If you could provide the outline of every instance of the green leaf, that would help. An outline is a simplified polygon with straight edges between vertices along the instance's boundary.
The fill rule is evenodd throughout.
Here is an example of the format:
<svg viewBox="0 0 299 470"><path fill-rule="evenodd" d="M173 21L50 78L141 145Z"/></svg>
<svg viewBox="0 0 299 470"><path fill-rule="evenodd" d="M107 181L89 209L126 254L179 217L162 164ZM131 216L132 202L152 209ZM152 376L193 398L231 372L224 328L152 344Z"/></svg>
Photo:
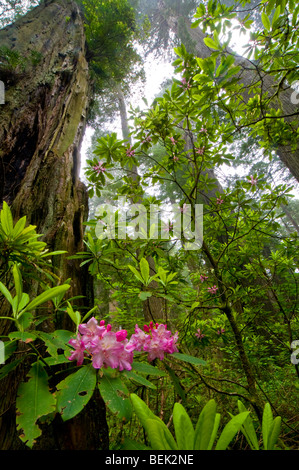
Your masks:
<svg viewBox="0 0 299 470"><path fill-rule="evenodd" d="M144 258L142 258L140 262L140 271L144 281L145 285L147 285L149 278L149 265L146 259Z"/></svg>
<svg viewBox="0 0 299 470"><path fill-rule="evenodd" d="M173 410L173 420L177 445L179 450L193 450L194 436L195 432L190 418L184 407L179 403L175 403Z"/></svg>
<svg viewBox="0 0 299 470"><path fill-rule="evenodd" d="M204 39L204 43L210 48L214 49L218 49L218 45L217 44L213 39L209 37L205 37Z"/></svg>
<svg viewBox="0 0 299 470"><path fill-rule="evenodd" d="M211 435L210 442L209 442L207 450L212 450L213 445L217 434L220 422L220 417L221 419L220 413L216 413L213 430Z"/></svg>
<svg viewBox="0 0 299 470"><path fill-rule="evenodd" d="M227 423L222 432L218 440L216 445L215 450L226 450L228 446L237 433L241 428L243 425L249 414L248 410L247 412L242 412L235 416Z"/></svg>
<svg viewBox="0 0 299 470"><path fill-rule="evenodd" d="M144 282L143 278L136 268L130 265L128 265L129 268L133 273L138 280L143 284Z"/></svg>
<svg viewBox="0 0 299 470"><path fill-rule="evenodd" d="M129 394L128 390L126 386L123 382L120 377L115 377L107 371L103 371L103 376L99 382L99 389L102 397L106 404L112 412L116 414L118 418L124 421L128 421L131 417L132 411L132 406L129 398Z"/></svg>
<svg viewBox="0 0 299 470"><path fill-rule="evenodd" d="M130 398L136 414L141 423L144 428L146 427L146 421L149 419L155 419L159 420L159 418L153 413L142 399L137 395L131 392L130 397Z"/></svg>
<svg viewBox="0 0 299 470"><path fill-rule="evenodd" d="M90 364L80 368L77 372L71 374L65 379L57 385L57 409L61 414L63 421L70 419L77 415L84 407L88 402L93 394L96 384L96 370Z"/></svg>
<svg viewBox="0 0 299 470"><path fill-rule="evenodd" d="M271 24L268 16L263 12L261 14L261 19L264 27L268 32L271 28Z"/></svg>
<svg viewBox="0 0 299 470"><path fill-rule="evenodd" d="M11 305L13 305L13 299L10 293L7 288L6 288L2 282L0 282L0 290L1 292L10 304Z"/></svg>
<svg viewBox="0 0 299 470"><path fill-rule="evenodd" d="M183 361L186 362L196 365L206 365L206 361L203 360L196 357L180 353L173 353L171 356Z"/></svg>
<svg viewBox="0 0 299 470"><path fill-rule="evenodd" d="M153 366L149 364L138 362L133 361L132 368L138 372L150 375L163 376L167 376L167 373L164 371Z"/></svg>
<svg viewBox="0 0 299 470"><path fill-rule="evenodd" d="M272 26L274 29L276 21L278 20L281 12L281 8L279 4L275 10L272 20Z"/></svg>
<svg viewBox="0 0 299 470"><path fill-rule="evenodd" d="M16 263L14 263L12 271L13 273L15 287L18 300L18 305L21 302L23 294L23 285L21 273Z"/></svg>
<svg viewBox="0 0 299 470"><path fill-rule="evenodd" d="M264 449L268 451L268 440L271 430L273 422L273 417L271 408L269 403L266 403L264 408L262 422L262 432Z"/></svg>
<svg viewBox="0 0 299 470"><path fill-rule="evenodd" d="M163 422L163 421L159 419L147 419L145 429L148 435L151 445L152 450L178 450L176 443L172 435L167 427Z"/></svg>
<svg viewBox="0 0 299 470"><path fill-rule="evenodd" d="M138 296L140 299L140 300L144 301L148 299L148 298L152 296L152 293L150 292L144 291L140 291L138 295Z"/></svg>
<svg viewBox="0 0 299 470"><path fill-rule="evenodd" d="M67 312L71 319L74 323L77 329L81 321L81 315L79 311L74 311L70 303L68 302L67 301L68 306L67 308Z"/></svg>
<svg viewBox="0 0 299 470"><path fill-rule="evenodd" d="M270 433L268 437L268 450L274 450L280 433L281 425L281 418L282 417L278 416L273 421Z"/></svg>
<svg viewBox="0 0 299 470"><path fill-rule="evenodd" d="M123 375L127 378L133 380L133 381L148 387L152 389L156 390L156 386L152 383L143 377L135 373L131 370L129 371L123 371L122 374Z"/></svg>
<svg viewBox="0 0 299 470"><path fill-rule="evenodd" d="M215 420L216 416L216 404L215 400L210 400L204 407L201 412L198 419L195 430L194 441L194 450L207 450L210 442L214 427Z"/></svg>
<svg viewBox="0 0 299 470"><path fill-rule="evenodd" d="M18 394L16 402L17 414L16 421L18 430L21 431L20 438L30 448L34 445L36 438L41 435L41 431L36 423L38 419L55 411L55 397L50 392L48 386L48 377L41 363L39 361L32 365L28 375L30 379L26 382L21 383L18 389Z"/></svg>
<svg viewBox="0 0 299 470"><path fill-rule="evenodd" d="M245 421L243 427L242 425L241 430L245 437L252 450L259 450L259 446L257 436L251 419L249 415L248 417ZM238 406L239 412L242 412L247 411L244 405L241 401L238 400Z"/></svg>
<svg viewBox="0 0 299 470"><path fill-rule="evenodd" d="M13 239L17 239L17 237L21 234L25 227L26 223L26 216L24 216L17 221L15 225L12 233L12 237Z"/></svg>
<svg viewBox="0 0 299 470"><path fill-rule="evenodd" d="M41 304L53 299L58 296L67 291L70 287L70 285L65 284L63 285L51 288L39 295L32 301L27 305L26 310L26 311L33 310Z"/></svg>
<svg viewBox="0 0 299 470"><path fill-rule="evenodd" d="M35 340L37 336L34 332L12 331L14 332L9 333L9 338L13 340L14 339L16 339L23 342L27 342L25 343L31 342Z"/></svg>
<svg viewBox="0 0 299 470"><path fill-rule="evenodd" d="M0 213L0 221L2 228L2 229L7 236L12 235L13 231L13 220L10 208L9 207L5 201L3 201L3 207Z"/></svg>

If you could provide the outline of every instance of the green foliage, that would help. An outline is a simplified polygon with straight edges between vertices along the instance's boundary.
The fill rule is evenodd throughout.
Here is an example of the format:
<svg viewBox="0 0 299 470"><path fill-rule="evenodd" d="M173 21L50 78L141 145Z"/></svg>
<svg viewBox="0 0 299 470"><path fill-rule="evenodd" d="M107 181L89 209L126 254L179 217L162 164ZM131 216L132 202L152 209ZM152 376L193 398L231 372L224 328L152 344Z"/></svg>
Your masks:
<svg viewBox="0 0 299 470"><path fill-rule="evenodd" d="M249 413L239 401L239 408L243 409L237 415L232 417L226 424L222 430L218 439L217 438L221 416L216 411L216 404L214 400L211 400L204 406L199 415L195 428L194 428L190 417L183 406L176 402L173 409L173 419L175 440L167 427L149 408L136 394L131 394L131 400L136 414L142 425L147 433L152 449L157 450L224 450L228 449L236 435L241 429L252 448L259 450L257 438ZM271 422L271 426L269 429L267 416L271 409L268 403L264 407L263 428L267 426L267 433L263 432L264 450L272 450L275 448L279 434L279 427L280 417L275 418L276 422ZM272 436L271 445L264 436ZM128 445L128 449L132 448Z"/></svg>
<svg viewBox="0 0 299 470"><path fill-rule="evenodd" d="M238 400L239 414L231 418L226 424L222 430L219 437L216 442L221 416L216 410L216 404L214 400L210 400L203 408L200 413L194 428L190 417L183 406L179 403L175 403L173 410L174 439L167 426L149 408L136 394L131 394L131 400L136 414L142 425L147 433L152 449L157 450L227 450L240 430L245 436L252 449L259 450L259 446L257 436L251 419L248 412L240 401ZM263 418L263 450L274 450L276 446L280 431L280 424L281 418L277 417L273 420L271 408L268 402L265 404ZM131 448L129 443L127 449Z"/></svg>
<svg viewBox="0 0 299 470"><path fill-rule="evenodd" d="M61 415L64 421L68 420L77 415L83 408L90 399L96 386L97 379L95 370L91 365L87 365L82 367L76 372L67 376L68 377L57 385L57 393L56 397L57 403L57 410Z"/></svg>
<svg viewBox="0 0 299 470"><path fill-rule="evenodd" d="M138 63L140 68L141 59L134 46L134 42L141 33L136 23L135 12L127 0L111 0L107 2L91 0L83 0L82 5L84 17L86 39L88 50L87 55L89 62L95 97L103 92L113 89L117 83L120 83L129 78L134 76L134 66Z"/></svg>
<svg viewBox="0 0 299 470"><path fill-rule="evenodd" d="M55 397L50 393L48 385L48 376L43 366L40 361L33 364L28 374L29 380L20 384L18 391L18 395L16 404L17 412L17 416L16 421L18 429L21 431L20 438L30 447L32 447L37 437L41 436L41 431L36 423L40 418L52 413L55 411Z"/></svg>

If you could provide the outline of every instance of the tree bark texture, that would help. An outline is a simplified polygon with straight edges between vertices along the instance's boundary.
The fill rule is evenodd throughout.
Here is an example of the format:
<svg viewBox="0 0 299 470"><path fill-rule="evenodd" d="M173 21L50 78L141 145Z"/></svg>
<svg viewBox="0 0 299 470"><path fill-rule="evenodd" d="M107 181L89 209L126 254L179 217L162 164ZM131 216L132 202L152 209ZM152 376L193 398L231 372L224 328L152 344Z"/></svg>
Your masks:
<svg viewBox="0 0 299 470"><path fill-rule="evenodd" d="M0 79L5 83L5 104L0 106L0 204L4 199L10 206L16 219L26 214L28 223L36 225L37 233L43 234L41 239L47 243L50 250L67 250L67 255L53 257L52 266L62 282L71 277L71 288L67 295L85 295L83 305L93 307L90 303L91 292L87 274L80 269L77 261L68 260L67 256L83 250L83 223L88 213L88 199L85 187L79 179L80 159L80 148L84 132L90 89L88 66L85 56L85 43L84 26L78 5L71 0L51 0L42 3L13 24L0 30L0 44L20 54L26 66L10 68L5 65L0 66ZM52 424L52 440L49 434L43 438L47 448L60 449L91 449L108 448L108 438L104 403L99 399L75 418L65 423L57 417ZM20 378L25 376L25 369L17 369L15 374L11 374L1 382L0 401L0 449L23 448L16 434L15 426L15 398ZM55 326L50 312L48 329L66 327L66 323ZM0 334L8 334L7 325L3 321ZM34 56L37 60L33 63L29 58Z"/></svg>

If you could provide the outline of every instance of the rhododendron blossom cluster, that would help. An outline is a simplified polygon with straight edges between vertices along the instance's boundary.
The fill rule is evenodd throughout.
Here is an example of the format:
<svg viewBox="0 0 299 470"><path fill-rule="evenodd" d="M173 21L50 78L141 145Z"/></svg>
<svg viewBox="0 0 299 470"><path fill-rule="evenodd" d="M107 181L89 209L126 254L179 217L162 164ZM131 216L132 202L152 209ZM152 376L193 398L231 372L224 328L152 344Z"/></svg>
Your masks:
<svg viewBox="0 0 299 470"><path fill-rule="evenodd" d="M178 338L178 331L173 336L167 328L167 325L156 323L154 326L153 322L150 322L149 326L145 325L143 331L136 324L135 329L135 334L133 334L129 342L129 348L133 348L137 351L144 351L148 352L148 360L151 361L157 358L163 361L165 353L171 353L178 352L176 345Z"/></svg>
<svg viewBox="0 0 299 470"><path fill-rule="evenodd" d="M165 353L170 353L178 352L176 345L178 334L172 335L165 325L151 322L149 326L145 325L143 331L136 324L135 331L130 340L127 339L127 330L121 330L113 332L109 323L106 327L104 319L99 322L93 317L85 324L80 324L78 328L78 333L76 338L72 338L69 343L74 349L68 359L71 360L77 360L77 365L82 365L85 357L91 357L93 367L97 369L109 367L121 370L131 370L132 366L134 350L148 352L148 360L151 361L158 357L162 361Z"/></svg>

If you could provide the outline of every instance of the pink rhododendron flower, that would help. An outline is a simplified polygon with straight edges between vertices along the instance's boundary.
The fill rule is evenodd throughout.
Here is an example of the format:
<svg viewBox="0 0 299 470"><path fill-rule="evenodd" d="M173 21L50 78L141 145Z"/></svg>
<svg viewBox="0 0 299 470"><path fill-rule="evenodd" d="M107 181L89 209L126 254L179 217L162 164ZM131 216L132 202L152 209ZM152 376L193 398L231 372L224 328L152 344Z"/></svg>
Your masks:
<svg viewBox="0 0 299 470"><path fill-rule="evenodd" d="M219 205L223 203L225 201L220 197L218 197L216 201L216 204L220 204Z"/></svg>
<svg viewBox="0 0 299 470"><path fill-rule="evenodd" d="M208 277L208 276L202 274L201 276L200 274L200 280L202 283L209 278Z"/></svg>
<svg viewBox="0 0 299 470"><path fill-rule="evenodd" d="M188 83L185 77L183 77L181 81L181 85L178 85L182 88L189 89L191 88L190 81L189 79Z"/></svg>
<svg viewBox="0 0 299 470"><path fill-rule="evenodd" d="M147 133L142 141L142 143L147 143L152 141L152 137Z"/></svg>
<svg viewBox="0 0 299 470"><path fill-rule="evenodd" d="M136 323L135 328L135 332L131 337L127 346L127 349L130 351L136 350L137 351L141 351L143 350L146 343L150 341L150 336L140 329Z"/></svg>
<svg viewBox="0 0 299 470"><path fill-rule="evenodd" d="M109 323L105 328L105 321L101 320L99 325L96 319L93 317L85 324L80 324L78 328L78 334L77 339L71 339L68 343L76 349L70 355L69 360L77 360L78 365L82 365L85 356L91 356L93 367L97 369L103 367L119 368L119 370L130 370L133 360L133 356L130 351L126 349L128 343L126 330L121 330L117 332L112 332L112 328Z"/></svg>
<svg viewBox="0 0 299 470"><path fill-rule="evenodd" d="M163 227L163 231L166 232L171 232L169 231L173 230L173 223L169 222L167 226Z"/></svg>
<svg viewBox="0 0 299 470"><path fill-rule="evenodd" d="M70 339L69 343L74 349L69 357L69 360L77 360L77 365L82 365L84 358L87 356L91 358L93 367L97 369L104 367L110 367L114 369L125 370L131 370L132 366L134 351L144 351L148 353L148 360L151 361L156 358L163 359L165 353L172 353L178 351L176 345L178 338L178 333L172 335L165 325L151 322L144 326L144 330L140 329L136 323L135 328L135 332L128 341L127 337L127 331L123 329L113 333L110 323L106 327L104 321L99 322L93 317L85 324L79 325L77 338Z"/></svg>
<svg viewBox="0 0 299 470"><path fill-rule="evenodd" d="M176 143L176 141L173 136L170 136L170 139L173 145L177 144Z"/></svg>
<svg viewBox="0 0 299 470"><path fill-rule="evenodd" d="M218 289L218 286L217 288L215 284L213 287L208 287L208 291L212 294L216 294L216 293Z"/></svg>
<svg viewBox="0 0 299 470"><path fill-rule="evenodd" d="M225 331L225 329L223 328L221 328L217 330L217 334L220 335L224 333Z"/></svg>
<svg viewBox="0 0 299 470"><path fill-rule="evenodd" d="M203 148L196 148L196 153L200 154L198 155L203 155L205 150L205 147L201 147Z"/></svg>
<svg viewBox="0 0 299 470"><path fill-rule="evenodd" d="M252 186L257 184L257 179L255 178L251 175L250 178L250 182Z"/></svg>
<svg viewBox="0 0 299 470"><path fill-rule="evenodd" d="M157 358L163 361L165 352L171 354L178 351L176 344L178 337L177 331L173 336L164 324L156 324L154 328L150 323L151 340L145 343L143 349L148 352L148 360L151 361Z"/></svg>
<svg viewBox="0 0 299 470"><path fill-rule="evenodd" d="M198 328L197 333L195 333L195 335L199 340L205 337L206 335L200 332L202 331L199 329Z"/></svg>
<svg viewBox="0 0 299 470"><path fill-rule="evenodd" d="M69 360L77 360L77 365L82 365L84 358L85 347L85 343L82 340L80 334L78 334L76 339L70 339L69 343L74 349L69 358Z"/></svg>
<svg viewBox="0 0 299 470"><path fill-rule="evenodd" d="M98 164L93 167L94 170L98 173L102 173L106 171L106 168L103 167L103 162L101 161L99 161Z"/></svg>
<svg viewBox="0 0 299 470"><path fill-rule="evenodd" d="M131 146L127 149L126 150L126 155L129 157L131 157L135 155L135 151Z"/></svg>

